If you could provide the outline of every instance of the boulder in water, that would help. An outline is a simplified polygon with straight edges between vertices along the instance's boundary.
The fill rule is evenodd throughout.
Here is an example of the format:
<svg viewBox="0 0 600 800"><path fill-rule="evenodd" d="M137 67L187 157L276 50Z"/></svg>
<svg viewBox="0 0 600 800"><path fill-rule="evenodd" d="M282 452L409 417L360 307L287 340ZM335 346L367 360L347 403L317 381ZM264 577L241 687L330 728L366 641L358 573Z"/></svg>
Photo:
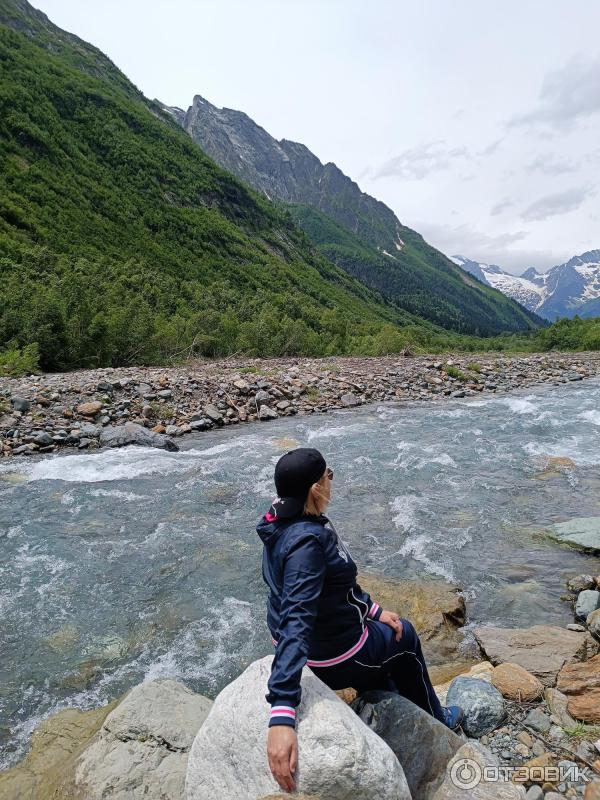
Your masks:
<svg viewBox="0 0 600 800"><path fill-rule="evenodd" d="M465 602L459 588L440 580L394 580L371 574L361 574L358 579L361 586L382 607L398 613L413 624L421 640L424 652L429 663L439 664L455 658L462 637L458 630L465 622Z"/></svg>
<svg viewBox="0 0 600 800"><path fill-rule="evenodd" d="M576 618L587 621L589 615L600 608L600 591L589 589L587 589L580 592L577 598L575 609Z"/></svg>
<svg viewBox="0 0 600 800"><path fill-rule="evenodd" d="M106 718L98 734L75 764L75 785L87 800L142 798L146 800L182 800L189 750L196 734L209 712L212 701L193 692L182 684L171 680L147 681L136 686Z"/></svg>
<svg viewBox="0 0 600 800"><path fill-rule="evenodd" d="M402 765L413 799L430 800L444 779L447 763L463 744L463 740L455 733L410 701L399 694L385 691L369 691L362 694L353 705L360 718L379 736L389 745Z"/></svg>
<svg viewBox="0 0 600 800"><path fill-rule="evenodd" d="M162 449L173 452L178 451L178 446L168 437L162 434L151 431L136 423L128 422L123 425L113 426L108 426L102 429L100 436L100 445L107 447L120 447L128 445L137 445Z"/></svg>
<svg viewBox="0 0 600 800"><path fill-rule="evenodd" d="M363 723L352 710L306 667L302 676L302 702L298 709L297 726L299 751L296 784L299 792L332 800L346 800L352 796L366 800L410 800L411 796L402 767L388 745ZM221 800L250 800L280 793L268 767L266 744L269 709L265 699L272 658L266 657L253 663L218 695L208 717L200 729L190 752L186 782L186 800L205 800L212 797Z"/></svg>
<svg viewBox="0 0 600 800"><path fill-rule="evenodd" d="M585 550L600 553L600 517L580 517L561 523L554 524L550 529L550 532L554 537L563 542Z"/></svg>

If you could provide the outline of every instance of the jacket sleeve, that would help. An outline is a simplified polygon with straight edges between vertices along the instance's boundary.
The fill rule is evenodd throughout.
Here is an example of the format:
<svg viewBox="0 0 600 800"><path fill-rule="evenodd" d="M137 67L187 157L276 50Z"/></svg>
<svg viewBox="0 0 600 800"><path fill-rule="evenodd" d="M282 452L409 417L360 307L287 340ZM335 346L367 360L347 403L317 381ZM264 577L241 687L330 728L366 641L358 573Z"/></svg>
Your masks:
<svg viewBox="0 0 600 800"><path fill-rule="evenodd" d="M357 582L355 585L355 592L368 606L368 610L367 617L375 620L379 620L383 609L381 608L377 602L373 601L368 593L362 590L362 589Z"/></svg>
<svg viewBox="0 0 600 800"><path fill-rule="evenodd" d="M266 697L271 706L269 726L278 725L295 726L295 707L299 704L301 696L300 682L302 670L308 658L309 644L325 574L325 561L322 546L314 535L297 544L289 553L284 561L279 634Z"/></svg>

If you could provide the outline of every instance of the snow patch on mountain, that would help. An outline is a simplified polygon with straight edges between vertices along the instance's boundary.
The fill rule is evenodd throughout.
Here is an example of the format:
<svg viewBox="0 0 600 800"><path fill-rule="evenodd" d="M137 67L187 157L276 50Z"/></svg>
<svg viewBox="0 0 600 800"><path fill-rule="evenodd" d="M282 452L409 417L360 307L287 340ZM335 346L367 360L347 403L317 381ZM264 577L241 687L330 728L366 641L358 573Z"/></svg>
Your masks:
<svg viewBox="0 0 600 800"><path fill-rule="evenodd" d="M541 273L531 266L519 276L508 273L498 266L474 261L458 255L450 257L453 262L486 284L501 291L530 310L550 320L554 320L560 317L572 317L579 313L582 317L598 315L598 304L594 302L600 298L600 250L592 250Z"/></svg>

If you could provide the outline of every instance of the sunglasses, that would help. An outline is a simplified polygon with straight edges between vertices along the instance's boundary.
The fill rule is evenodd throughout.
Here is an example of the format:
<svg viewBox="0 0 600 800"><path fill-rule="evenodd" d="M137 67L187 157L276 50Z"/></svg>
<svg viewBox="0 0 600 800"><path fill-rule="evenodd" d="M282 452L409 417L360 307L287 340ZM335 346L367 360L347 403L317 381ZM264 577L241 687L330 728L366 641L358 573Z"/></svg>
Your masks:
<svg viewBox="0 0 600 800"><path fill-rule="evenodd" d="M326 476L329 480L333 480L334 475L334 471L330 468L327 468L326 472Z"/></svg>

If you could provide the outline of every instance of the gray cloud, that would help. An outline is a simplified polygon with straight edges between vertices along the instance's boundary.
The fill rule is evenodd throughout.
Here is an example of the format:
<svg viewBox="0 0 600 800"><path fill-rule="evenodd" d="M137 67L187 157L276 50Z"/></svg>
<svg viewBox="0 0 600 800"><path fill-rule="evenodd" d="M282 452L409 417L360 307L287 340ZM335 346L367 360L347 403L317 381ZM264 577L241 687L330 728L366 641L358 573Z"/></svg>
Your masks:
<svg viewBox="0 0 600 800"><path fill-rule="evenodd" d="M463 147L448 148L443 141L435 141L424 144L412 149L407 150L383 163L378 167L372 168L368 171L373 179L388 177L397 177L408 180L415 179L422 179L432 173L450 168L454 161L470 158L468 151Z"/></svg>
<svg viewBox="0 0 600 800"><path fill-rule="evenodd" d="M529 249L517 246L530 234L522 230L494 235L489 235L466 224L457 226L429 225L425 222L411 221L429 242L446 254L459 254L483 263L498 264L504 269L515 274L521 274L528 266L534 266L540 270L544 270L555 264L562 263L573 255L568 245L566 251L539 250Z"/></svg>
<svg viewBox="0 0 600 800"><path fill-rule="evenodd" d="M492 142L484 148L477 154L480 156L486 157L495 153L498 149L504 140L504 136Z"/></svg>
<svg viewBox="0 0 600 800"><path fill-rule="evenodd" d="M576 172L579 168L579 164L575 162L567 160L560 160L555 155L551 154L545 156L540 154L533 161L526 165L526 169L531 172L539 172L548 175L554 176L563 174Z"/></svg>
<svg viewBox="0 0 600 800"><path fill-rule="evenodd" d="M562 68L547 74L543 82L537 107L530 112L513 117L508 126L530 125L540 123L559 128L568 127L578 120L600 112L600 57L595 60L576 57Z"/></svg>
<svg viewBox="0 0 600 800"><path fill-rule="evenodd" d="M593 192L589 187L579 187L560 192L543 197L533 203L525 209L521 216L524 221L541 221L553 216L565 214L578 209L583 203Z"/></svg>
<svg viewBox="0 0 600 800"><path fill-rule="evenodd" d="M504 198L491 208L490 215L494 216L502 213L506 210L513 207L515 205L514 201L513 201L508 198Z"/></svg>

